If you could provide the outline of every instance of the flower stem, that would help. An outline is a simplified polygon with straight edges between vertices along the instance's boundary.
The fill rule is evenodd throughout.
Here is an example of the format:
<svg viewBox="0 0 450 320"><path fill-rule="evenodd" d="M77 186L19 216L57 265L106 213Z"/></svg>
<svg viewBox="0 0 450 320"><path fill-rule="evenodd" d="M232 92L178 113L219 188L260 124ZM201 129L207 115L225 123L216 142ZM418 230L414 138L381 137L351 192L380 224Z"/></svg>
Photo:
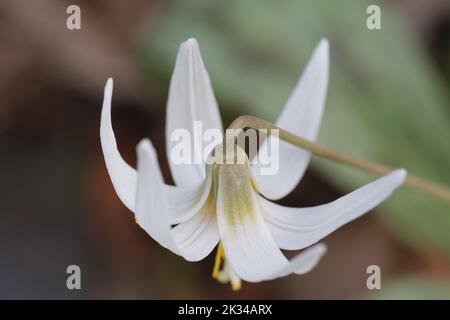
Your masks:
<svg viewBox="0 0 450 320"><path fill-rule="evenodd" d="M370 161L356 158L334 149L322 146L318 144L302 138L280 128L273 124L259 118L252 116L248 116L244 115L237 118L230 124L229 129L239 129L252 128L258 130L267 130L270 135L272 130L277 130L279 139L301 148L305 149L319 156L329 159L378 175L384 175L390 173L394 168ZM447 187L434 182L423 179L408 173L404 185L411 187L422 192L444 200L450 204L450 189Z"/></svg>

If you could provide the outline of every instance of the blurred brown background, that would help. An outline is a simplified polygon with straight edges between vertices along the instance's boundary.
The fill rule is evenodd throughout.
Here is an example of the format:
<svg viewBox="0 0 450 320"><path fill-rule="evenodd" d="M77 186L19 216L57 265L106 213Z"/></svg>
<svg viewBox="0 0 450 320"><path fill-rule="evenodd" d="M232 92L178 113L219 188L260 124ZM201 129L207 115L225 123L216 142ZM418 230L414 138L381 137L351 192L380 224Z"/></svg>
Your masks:
<svg viewBox="0 0 450 320"><path fill-rule="evenodd" d="M103 87L108 76L114 77L113 122L120 149L130 163L135 165L135 146L142 137L150 137L157 148L166 180L171 181L164 150L164 112L169 80L179 43L190 36L197 37L217 95L225 125L241 113L252 113L274 121L317 41L322 37L330 38L332 77L320 142L360 156L411 169L421 175L450 185L450 121L449 85L450 77L450 6L448 1L397 0L381 3L383 30L368 31L365 25L367 3L359 1L290 1L270 2L144 1L110 1L2 0L0 7L0 298L85 298L89 299L216 298L293 299L316 298L450 298L450 208L446 205L408 191L398 195L377 210L340 229L324 240L330 251L312 273L259 284L244 283L242 291L236 293L210 278L214 255L199 263L185 262L160 247L135 224L133 217L116 196L106 170L99 142L99 124ZM297 190L281 202L293 206L313 205L331 201L372 178L366 175L358 176L318 160L309 170ZM366 289L366 267L373 263L382 268L382 290L375 292ZM71 264L80 265L82 272L82 290L66 290L66 267ZM82 30L66 29L66 8L71 3L81 7ZM239 81L239 62L246 76Z"/></svg>

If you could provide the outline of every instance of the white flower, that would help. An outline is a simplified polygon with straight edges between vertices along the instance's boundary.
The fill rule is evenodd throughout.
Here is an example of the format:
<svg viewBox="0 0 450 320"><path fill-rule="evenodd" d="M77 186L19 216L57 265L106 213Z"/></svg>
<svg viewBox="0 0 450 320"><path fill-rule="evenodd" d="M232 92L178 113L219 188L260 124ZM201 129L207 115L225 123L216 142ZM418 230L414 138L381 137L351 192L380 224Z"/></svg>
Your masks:
<svg viewBox="0 0 450 320"><path fill-rule="evenodd" d="M278 278L292 273L303 274L313 269L326 251L325 245L315 243L341 226L369 211L385 199L405 180L406 172L402 169L396 170L331 203L308 208L287 208L269 201L282 198L293 190L302 177L310 160L310 153L281 141L279 173L275 175L261 175L257 164L249 166L248 161L243 164L175 164L170 162L170 152L174 143L169 136L175 129L184 128L192 132L194 121L202 121L204 129L214 128L223 129L215 96L196 41L190 38L180 46L175 68L171 79L167 109L166 134L167 149L170 169L177 186L166 185L162 178L155 151L150 141L146 139L139 143L137 149L138 162L137 171L125 162L118 151L111 121L112 78L107 81L101 119L100 137L106 165L114 187L120 199L135 214L137 223L158 243L189 261L197 261L206 257L219 244L213 276L222 282L231 282L234 289L239 288L241 279L254 282ZM277 121L276 125L306 139L315 140L324 108L328 79L328 40L321 40L305 70ZM308 248L289 261L279 249L298 250ZM238 156L246 158L245 152L238 148Z"/></svg>

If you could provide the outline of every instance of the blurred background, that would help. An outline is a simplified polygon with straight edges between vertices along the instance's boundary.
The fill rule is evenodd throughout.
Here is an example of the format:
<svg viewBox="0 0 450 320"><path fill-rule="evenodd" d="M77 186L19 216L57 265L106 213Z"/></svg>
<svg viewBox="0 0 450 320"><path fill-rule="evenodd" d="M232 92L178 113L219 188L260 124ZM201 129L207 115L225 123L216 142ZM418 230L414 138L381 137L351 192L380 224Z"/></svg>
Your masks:
<svg viewBox="0 0 450 320"><path fill-rule="evenodd" d="M411 0L375 1L381 8L381 30L368 30L366 24L368 2L359 0L327 1L121 1L1 0L0 8L0 298L76 298L97 299L212 298L292 299L369 298L450 298L450 205L408 189L399 190L380 207L324 239L330 250L317 268L309 274L256 284L244 283L242 291L236 293L210 278L214 254L200 263L188 263L163 249L135 224L133 216L116 196L106 170L99 142L100 111L106 77L114 77L113 122L120 150L130 164L135 165L135 146L142 137L151 138L157 150L166 181L171 181L164 150L164 113L169 81L179 44L189 37L197 37L217 96L225 127L240 114L253 114L274 122L316 45L323 36L330 40L330 82L325 114L320 131L319 142L360 157L407 169L422 176L450 186L450 2L446 0ZM315 157L297 190L279 203L294 206L316 205L331 201L375 177ZM366 267L373 264L380 265L382 273L382 289L370 291L366 286ZM66 267L72 264L80 265L82 273L82 290L66 289ZM66 9L71 3L81 7L81 30L68 30Z"/></svg>

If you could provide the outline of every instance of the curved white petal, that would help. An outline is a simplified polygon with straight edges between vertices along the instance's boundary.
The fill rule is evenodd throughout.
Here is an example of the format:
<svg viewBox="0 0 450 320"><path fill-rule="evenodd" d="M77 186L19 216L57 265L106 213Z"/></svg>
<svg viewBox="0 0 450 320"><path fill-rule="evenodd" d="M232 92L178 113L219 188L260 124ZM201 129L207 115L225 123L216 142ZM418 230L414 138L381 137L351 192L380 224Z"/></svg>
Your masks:
<svg viewBox="0 0 450 320"><path fill-rule="evenodd" d="M250 282L256 282L286 275L291 272L297 271L301 273L307 271L316 264L324 252L319 250L300 258L294 259L291 264L282 253L266 227L258 205L246 165L221 165L219 170L218 179L217 208L217 216L219 232L225 253L225 257L239 277Z"/></svg>
<svg viewBox="0 0 450 320"><path fill-rule="evenodd" d="M182 253L184 258L189 261L199 261L206 257L215 247L219 241L219 236L216 219L215 208L214 194L210 194L209 198L205 204L200 210L200 212L188 220L174 227L172 231L176 244Z"/></svg>
<svg viewBox="0 0 450 320"><path fill-rule="evenodd" d="M279 127L299 136L312 141L316 139L325 104L328 81L329 55L329 48L328 41L324 39L320 41L315 50L299 81L294 89L276 123ZM309 163L311 154L307 151L287 143L283 141L279 141L279 168L277 174L273 175L261 175L261 164L256 164L252 167L253 175L258 191L268 198L274 200L279 199L285 196L294 189L302 177ZM270 139L278 139L274 137L268 137L266 141L261 145L259 153L267 154L268 144L270 145Z"/></svg>
<svg viewBox="0 0 450 320"><path fill-rule="evenodd" d="M166 196L163 180L154 148L148 139L145 139L137 145L138 163L138 177L136 193L135 210L136 222L156 241L161 245L175 253L180 254L173 238L169 219Z"/></svg>
<svg viewBox="0 0 450 320"><path fill-rule="evenodd" d="M178 187L166 185L166 192L169 200L168 203L169 216L170 224L175 225L187 221L199 212L207 200L212 186L212 166L207 166L206 172L207 170L205 181L196 187Z"/></svg>
<svg viewBox="0 0 450 320"><path fill-rule="evenodd" d="M202 149L202 135L204 131L213 128L223 133L221 118L208 74L203 63L197 41L194 39L189 39L180 46L174 71L172 77L170 85L167 107L166 122L166 136L167 156L173 178L177 185L182 187L191 186L196 186L202 181L205 176L205 169L203 156L206 152ZM196 164L177 164L173 162L174 157L172 154L174 147L182 143L182 140L172 140L172 134L178 129L185 129L192 137L190 150L193 150L192 159ZM212 150L214 146L210 145L208 151Z"/></svg>
<svg viewBox="0 0 450 320"><path fill-rule="evenodd" d="M302 249L318 241L343 225L357 218L375 207L384 200L398 187L403 183L406 176L406 171L402 169L398 169L389 174L378 179L330 203L314 207L300 208L290 208L281 206L258 196L258 201L268 228L275 240L278 246L283 249L294 250Z"/></svg>
<svg viewBox="0 0 450 320"><path fill-rule="evenodd" d="M325 244L320 243L306 249L300 253L290 260L288 265L269 276L264 280L271 280L282 277L286 276L293 273L300 275L305 274L309 272L316 267L320 260L327 251L327 248Z"/></svg>
<svg viewBox="0 0 450 320"><path fill-rule="evenodd" d="M199 211L186 221L172 228L167 206L168 196L167 190L164 186L161 173L158 164L156 154L149 140L146 139L138 144L138 178L136 200L136 221L151 237L161 245L175 253L181 255L188 261L197 261L202 259L209 254L218 243L219 239L214 211L214 197L210 196Z"/></svg>
<svg viewBox="0 0 450 320"><path fill-rule="evenodd" d="M118 151L115 136L112 128L111 115L111 104L113 85L113 81L110 77L107 81L104 91L104 97L101 115L100 134L101 144L107 169L115 190L120 199L129 210L134 211L135 192L136 188L137 175L136 170L127 164L123 159Z"/></svg>
<svg viewBox="0 0 450 320"><path fill-rule="evenodd" d="M101 116L100 133L101 144L107 169L115 190L120 199L125 205L129 209L134 212L137 176L136 170L123 160L118 150L116 141L112 126L111 115L111 104L113 85L113 80L109 77L104 90L104 98ZM187 220L200 210L206 200L203 190L210 188L211 180L207 181L196 186L182 188L168 185L164 185L169 195L171 200L168 204L171 224L176 224Z"/></svg>

